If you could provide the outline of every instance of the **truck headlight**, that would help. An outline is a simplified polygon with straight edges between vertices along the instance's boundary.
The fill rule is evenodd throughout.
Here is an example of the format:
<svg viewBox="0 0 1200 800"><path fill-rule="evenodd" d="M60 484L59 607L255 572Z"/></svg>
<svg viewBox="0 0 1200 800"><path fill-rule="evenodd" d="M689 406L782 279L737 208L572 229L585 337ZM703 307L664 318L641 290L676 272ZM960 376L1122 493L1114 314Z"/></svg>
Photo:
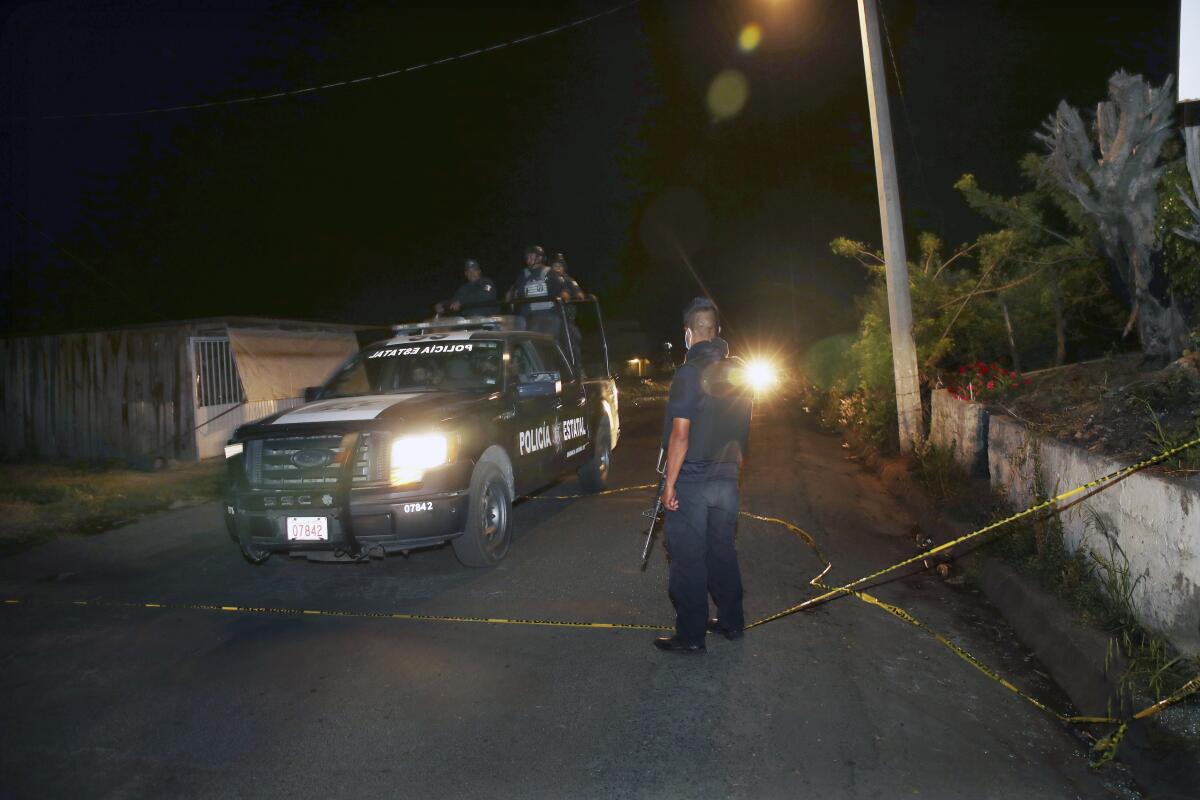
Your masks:
<svg viewBox="0 0 1200 800"><path fill-rule="evenodd" d="M244 444L240 442L236 443L228 444L224 447L224 453L226 460L242 454L244 449Z"/></svg>
<svg viewBox="0 0 1200 800"><path fill-rule="evenodd" d="M422 480L426 471L450 462L451 441L445 434L431 433L427 434L403 436L394 440L391 447L390 472L390 483L395 486L417 483Z"/></svg>

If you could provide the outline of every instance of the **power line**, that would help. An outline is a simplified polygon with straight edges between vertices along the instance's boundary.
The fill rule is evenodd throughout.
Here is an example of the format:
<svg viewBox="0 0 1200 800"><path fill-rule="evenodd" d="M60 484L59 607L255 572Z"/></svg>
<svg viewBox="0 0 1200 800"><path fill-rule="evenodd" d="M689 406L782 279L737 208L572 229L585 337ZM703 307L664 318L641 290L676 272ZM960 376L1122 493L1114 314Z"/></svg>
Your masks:
<svg viewBox="0 0 1200 800"><path fill-rule="evenodd" d="M399 68L376 74L295 89L259 95L251 95L233 99L132 110L51 115L34 117L32 119L47 120L110 118L160 114L219 107L286 98L393 77L470 58L554 35L595 21L622 11L639 4L642 0L632 0L619 6L545 30L500 43L436 60ZM26 116L15 119L31 119Z"/></svg>

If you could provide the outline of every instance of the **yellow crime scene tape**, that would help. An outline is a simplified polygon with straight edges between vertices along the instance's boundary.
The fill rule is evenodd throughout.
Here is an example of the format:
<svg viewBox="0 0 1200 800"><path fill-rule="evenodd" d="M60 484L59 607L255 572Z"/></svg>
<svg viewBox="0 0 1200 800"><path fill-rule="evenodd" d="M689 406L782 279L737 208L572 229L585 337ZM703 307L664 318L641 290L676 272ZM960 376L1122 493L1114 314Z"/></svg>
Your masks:
<svg viewBox="0 0 1200 800"><path fill-rule="evenodd" d="M448 615L316 609L308 609L281 607L226 605L199 603L142 602L95 600L57 601L41 601L31 602L18 599L5 599L5 605L32 605L88 607L98 608L184 610L301 617L310 616L348 618L465 623L599 629L624 629L658 631L670 630L670 627L652 624L509 618L456 615Z"/></svg>
<svg viewBox="0 0 1200 800"><path fill-rule="evenodd" d="M806 600L775 614L748 625L748 629L769 623L789 615L829 601L840 595L850 593L853 589L906 566L919 562L1016 521L1042 511L1089 489L1116 481L1169 458L1200 443L1200 438L1196 438L1144 460L1112 472L984 526L962 536L838 587L832 588L823 594Z"/></svg>
<svg viewBox="0 0 1200 800"><path fill-rule="evenodd" d="M821 581L832 569L832 564L823 554L814 538L801 528L783 519L742 511L741 516L766 523L780 525L806 543L824 565L820 573L807 583L824 592L750 624L746 630L762 626L844 595L853 596L926 633L982 674L1064 724L1114 724L1119 727L1095 743L1093 751L1097 756L1095 764L1100 765L1112 759L1131 722L1148 718L1200 691L1200 676L1189 681L1169 696L1125 719L1110 717L1071 715L1054 710L1000 675L963 648L898 606L887 603L859 589L862 585L1046 509L1092 488L1108 485L1199 444L1199 437L1141 461L1100 477L928 550L840 586L831 587ZM311 616L418 621L619 630L668 631L674 626L648 624L382 612L366 612L189 603L170 603L81 600L68 602L38 601L38 605L207 611L290 616ZM612 489L590 495L537 496L529 499L562 500L601 496L657 488L657 484L644 484ZM4 606L31 605L21 599L5 599Z"/></svg>

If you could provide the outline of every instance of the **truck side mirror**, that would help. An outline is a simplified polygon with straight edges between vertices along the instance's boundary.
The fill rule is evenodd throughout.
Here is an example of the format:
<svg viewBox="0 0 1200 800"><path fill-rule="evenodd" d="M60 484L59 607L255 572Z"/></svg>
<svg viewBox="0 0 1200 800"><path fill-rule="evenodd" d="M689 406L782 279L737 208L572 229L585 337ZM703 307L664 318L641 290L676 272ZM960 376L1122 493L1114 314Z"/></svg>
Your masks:
<svg viewBox="0 0 1200 800"><path fill-rule="evenodd" d="M323 393L323 387L317 386L312 386L304 388L304 402L307 403L315 401L320 399Z"/></svg>

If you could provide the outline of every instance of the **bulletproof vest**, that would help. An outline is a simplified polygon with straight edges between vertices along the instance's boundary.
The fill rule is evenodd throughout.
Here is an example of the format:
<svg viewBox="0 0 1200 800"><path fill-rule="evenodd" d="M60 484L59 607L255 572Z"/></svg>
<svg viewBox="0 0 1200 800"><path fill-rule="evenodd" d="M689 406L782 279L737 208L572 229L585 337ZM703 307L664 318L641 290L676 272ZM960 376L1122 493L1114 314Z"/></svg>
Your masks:
<svg viewBox="0 0 1200 800"><path fill-rule="evenodd" d="M548 268L540 277L527 267L521 291L524 298L544 297L548 295L548 280L552 274ZM554 302L537 302L524 304L524 308L531 312L548 310L554 308Z"/></svg>
<svg viewBox="0 0 1200 800"><path fill-rule="evenodd" d="M738 357L727 357L699 366L702 395L695 418L690 421L688 449L685 462L736 462L747 453L750 420L752 415L753 391L740 377L746 364ZM669 437L671 420L667 419L662 445L665 449Z"/></svg>

